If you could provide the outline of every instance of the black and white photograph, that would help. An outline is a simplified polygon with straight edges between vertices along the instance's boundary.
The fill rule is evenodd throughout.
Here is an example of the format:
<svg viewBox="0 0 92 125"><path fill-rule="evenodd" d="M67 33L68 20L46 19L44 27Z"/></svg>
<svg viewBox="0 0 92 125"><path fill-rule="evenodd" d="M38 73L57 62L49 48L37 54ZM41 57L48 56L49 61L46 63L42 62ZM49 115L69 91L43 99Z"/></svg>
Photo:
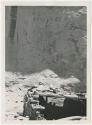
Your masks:
<svg viewBox="0 0 92 125"><path fill-rule="evenodd" d="M87 106L88 102L87 97L87 84L88 86L87 79L87 47L88 43L87 38L87 6L82 5L70 6L62 6L48 5L50 6L45 5L41 6L21 5L6 5L5 8L5 117L5 121L14 122L19 122L24 123L34 121L60 121L62 124L62 121L87 121Z"/></svg>

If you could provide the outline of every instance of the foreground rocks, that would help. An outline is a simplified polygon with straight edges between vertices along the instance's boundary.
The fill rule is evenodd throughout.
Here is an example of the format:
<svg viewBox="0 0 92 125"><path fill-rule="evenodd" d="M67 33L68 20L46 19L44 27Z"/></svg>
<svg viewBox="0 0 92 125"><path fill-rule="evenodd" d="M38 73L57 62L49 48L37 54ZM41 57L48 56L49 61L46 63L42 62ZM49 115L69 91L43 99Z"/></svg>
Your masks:
<svg viewBox="0 0 92 125"><path fill-rule="evenodd" d="M6 84L6 112L5 119L6 121L10 120L10 121L12 120L17 121L15 120L24 121L29 121L29 116L23 117L23 107L24 101L23 103L24 96L31 87L34 86L36 87L36 94L40 95L44 93L48 94L50 95L54 93L54 95L57 94L61 96L62 95L67 95L71 94L71 90L72 90L72 94L75 94L73 87L77 85L78 84L80 84L78 79L73 77L73 80L72 84L70 87L71 82L69 82L69 78L67 79L67 83L65 85L65 79L63 79L59 78L56 74L49 70L47 70L42 72L29 75L23 75L19 73L9 73L11 72L6 73L6 80L5 78ZM57 104L61 106L60 99L56 99ZM37 118L40 120L45 120L45 118L44 116ZM38 109L41 109L42 107L39 108L39 105L38 107ZM39 111L37 115L39 116ZM37 99L36 95L35 98L36 99ZM74 80L75 82L73 85ZM72 78L72 77L70 78L71 80ZM52 100L47 100L50 101ZM45 107L44 105L43 107ZM52 102L53 104L53 101ZM37 109L37 106L36 107Z"/></svg>
<svg viewBox="0 0 92 125"><path fill-rule="evenodd" d="M24 113L23 111L24 116L29 116L30 120L34 120L38 119L38 113L36 112L39 112L39 116L43 119L44 118L48 120L58 119L66 117L75 116L86 116L86 101L85 94L73 94L71 91L71 94L67 92L67 94L58 93L58 89L55 90L57 90L56 92L53 88L53 91L50 91L50 88L47 92L46 89L43 93L41 90L39 92L36 87L34 87L30 89L29 88L27 94L23 97L25 98L24 103ZM36 96L35 94L36 91Z"/></svg>

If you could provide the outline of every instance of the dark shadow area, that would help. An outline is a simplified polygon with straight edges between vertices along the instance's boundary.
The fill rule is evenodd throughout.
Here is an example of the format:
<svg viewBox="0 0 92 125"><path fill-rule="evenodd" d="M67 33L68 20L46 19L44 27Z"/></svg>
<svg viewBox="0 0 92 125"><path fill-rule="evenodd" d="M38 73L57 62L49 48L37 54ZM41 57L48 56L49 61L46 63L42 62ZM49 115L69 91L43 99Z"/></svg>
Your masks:
<svg viewBox="0 0 92 125"><path fill-rule="evenodd" d="M11 16L10 20L11 18L10 23L10 36L11 42L14 38L16 26L17 16L17 6L12 6L11 9L10 18Z"/></svg>
<svg viewBox="0 0 92 125"><path fill-rule="evenodd" d="M55 106L55 103L53 106L51 103L47 103L46 100L43 99L43 97L39 97L39 99L40 105L45 106L44 115L45 119L50 120L54 119L58 119L72 116L86 116L86 99L80 99L76 100L76 99L65 98L64 104L63 107Z"/></svg>

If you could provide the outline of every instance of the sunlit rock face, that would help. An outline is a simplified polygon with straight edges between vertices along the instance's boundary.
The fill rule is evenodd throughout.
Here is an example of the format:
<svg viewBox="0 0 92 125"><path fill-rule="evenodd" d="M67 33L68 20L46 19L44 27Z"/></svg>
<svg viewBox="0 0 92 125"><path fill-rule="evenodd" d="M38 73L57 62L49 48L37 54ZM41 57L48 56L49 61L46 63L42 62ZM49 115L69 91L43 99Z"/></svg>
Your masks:
<svg viewBox="0 0 92 125"><path fill-rule="evenodd" d="M71 75L73 75L78 78L85 84L86 80L86 7L34 7L36 6L31 7L27 7L23 6L25 7L17 7L13 8L9 7L6 7L6 70L9 71L27 73L33 73L42 71L45 69L50 69L52 70L61 77L67 77Z"/></svg>

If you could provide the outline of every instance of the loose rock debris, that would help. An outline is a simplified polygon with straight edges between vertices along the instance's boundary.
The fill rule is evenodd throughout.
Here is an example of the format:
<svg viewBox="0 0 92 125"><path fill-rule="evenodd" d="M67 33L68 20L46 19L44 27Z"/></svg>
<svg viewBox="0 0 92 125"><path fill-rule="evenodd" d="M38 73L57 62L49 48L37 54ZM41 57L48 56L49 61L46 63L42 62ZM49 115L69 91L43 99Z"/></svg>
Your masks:
<svg viewBox="0 0 92 125"><path fill-rule="evenodd" d="M29 75L23 75L19 73L16 73L6 72L6 80L5 78L6 84L6 112L5 119L8 120L20 120L24 121L33 120L47 120L62 119L62 120L66 118L66 119L72 115L76 116L80 115L80 117L85 117L86 115L86 110L85 112L86 106L86 99L85 94L81 93L76 93L74 88L77 84L80 84L80 80L71 75L71 77L66 79L62 78L61 78L52 71L50 70L44 70L46 71L42 71L42 72ZM79 100L79 112L75 113L77 112L67 111L70 110L64 107L69 107L71 110L71 106L74 106L75 108L75 103L78 102ZM83 111L80 112L81 108ZM74 104L70 103L73 102ZM52 114L49 113L53 112L52 113ZM82 106L83 108L80 107ZM80 119L75 119L78 120Z"/></svg>

